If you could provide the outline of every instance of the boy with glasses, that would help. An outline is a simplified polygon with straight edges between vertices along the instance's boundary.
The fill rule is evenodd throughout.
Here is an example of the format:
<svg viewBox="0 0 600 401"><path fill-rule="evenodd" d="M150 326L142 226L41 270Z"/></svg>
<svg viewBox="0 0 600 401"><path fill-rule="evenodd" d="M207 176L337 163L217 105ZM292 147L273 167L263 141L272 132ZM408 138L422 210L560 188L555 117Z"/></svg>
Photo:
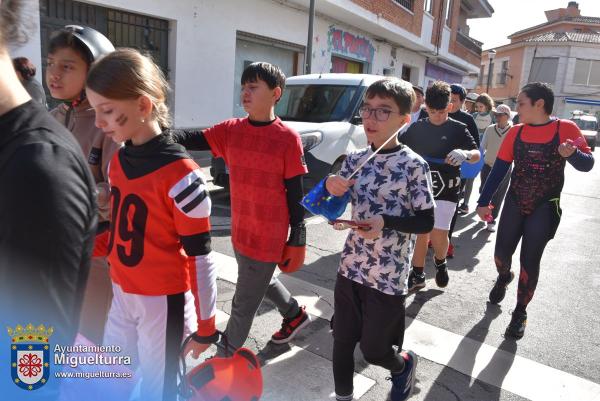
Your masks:
<svg viewBox="0 0 600 401"><path fill-rule="evenodd" d="M400 401L408 398L413 388L417 358L411 351L398 353L392 346L402 347L405 325L405 297L407 293L407 280L416 233L428 233L433 226L433 201L428 164L413 151L399 142L397 132L410 121L410 112L415 96L411 85L397 79L383 79L372 84L367 90L363 105L359 110L370 147L352 153L346 158L338 175L329 176L325 186L332 195L341 196L350 190L352 207L352 219L358 222L358 227L350 230L343 249L335 287L333 333L334 338L333 367L336 401L353 400L354 348L358 342L366 361L390 370L392 383L391 401ZM354 180L345 179L390 137L392 138L360 171Z"/></svg>
<svg viewBox="0 0 600 401"><path fill-rule="evenodd" d="M424 270L428 241L430 237L434 251L434 259L436 270L436 284L442 288L446 287L449 281L446 262L447 253L449 244L448 233L459 197L460 189L460 165L464 162L474 163L478 161L480 156L476 143L465 124L449 118L448 114L452 107L450 102L451 94L451 87L446 82L436 81L431 88L427 88L425 103L429 118L419 121L411 126L402 137L403 142L426 160L431 166L434 196L436 201L434 229L429 233L418 235L413 258L413 265L409 280L409 292L413 292L425 287L425 277Z"/></svg>

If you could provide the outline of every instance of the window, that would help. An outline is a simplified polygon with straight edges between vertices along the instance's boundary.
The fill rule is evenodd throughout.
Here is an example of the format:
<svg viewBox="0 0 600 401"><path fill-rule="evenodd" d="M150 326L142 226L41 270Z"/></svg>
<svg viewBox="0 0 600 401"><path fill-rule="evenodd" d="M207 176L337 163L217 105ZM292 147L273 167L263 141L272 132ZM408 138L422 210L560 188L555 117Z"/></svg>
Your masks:
<svg viewBox="0 0 600 401"><path fill-rule="evenodd" d="M505 85L507 81L508 71L508 60L503 60L502 63L500 72L498 75L497 80L497 84L501 85Z"/></svg>
<svg viewBox="0 0 600 401"><path fill-rule="evenodd" d="M447 0L446 7L446 25L450 27L452 15L453 1L453 0Z"/></svg>
<svg viewBox="0 0 600 401"><path fill-rule="evenodd" d="M411 82L411 68L408 66L403 65L402 68L402 73L401 78L406 81L409 82Z"/></svg>
<svg viewBox="0 0 600 401"><path fill-rule="evenodd" d="M587 85L600 86L600 60L590 60L576 59L575 70L573 79L573 83L577 85Z"/></svg>
<svg viewBox="0 0 600 401"><path fill-rule="evenodd" d="M414 0L394 0L396 3L406 8L411 11L414 11L413 7L414 3Z"/></svg>
<svg viewBox="0 0 600 401"><path fill-rule="evenodd" d="M288 85L276 107L275 112L277 116L286 121L324 122L333 121L342 121L347 115L350 107L354 107L353 100L360 86L334 85L323 85L320 84L316 85Z"/></svg>
<svg viewBox="0 0 600 401"><path fill-rule="evenodd" d="M425 0L424 3L424 11L429 13L432 14L433 0Z"/></svg>
<svg viewBox="0 0 600 401"><path fill-rule="evenodd" d="M534 58L531 67L529 77L529 82L543 82L551 84L555 83L556 79L558 64L558 58Z"/></svg>

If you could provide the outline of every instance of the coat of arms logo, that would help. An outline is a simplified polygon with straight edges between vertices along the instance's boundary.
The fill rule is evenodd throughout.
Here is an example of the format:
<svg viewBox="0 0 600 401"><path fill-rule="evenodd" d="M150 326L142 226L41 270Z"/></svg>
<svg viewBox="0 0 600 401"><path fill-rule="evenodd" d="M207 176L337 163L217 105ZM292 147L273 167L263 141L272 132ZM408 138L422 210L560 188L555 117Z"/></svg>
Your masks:
<svg viewBox="0 0 600 401"><path fill-rule="evenodd" d="M49 337L55 332L51 326L47 328L42 324L37 327L30 323L24 327L18 324L15 328L7 328L8 333L11 338L11 374L13 382L18 386L26 390L35 390L47 383L50 371L50 350Z"/></svg>

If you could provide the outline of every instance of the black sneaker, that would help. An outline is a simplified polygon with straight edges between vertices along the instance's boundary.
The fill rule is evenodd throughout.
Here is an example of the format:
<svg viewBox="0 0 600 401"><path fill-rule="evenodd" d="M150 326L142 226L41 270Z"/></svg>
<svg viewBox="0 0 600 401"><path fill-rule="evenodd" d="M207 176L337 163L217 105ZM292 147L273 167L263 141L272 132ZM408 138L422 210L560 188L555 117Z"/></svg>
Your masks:
<svg viewBox="0 0 600 401"><path fill-rule="evenodd" d="M507 328L505 333L505 337L510 337L518 339L523 338L525 329L527 322L527 315L526 311L521 312L515 310L512 314L512 318Z"/></svg>
<svg viewBox="0 0 600 401"><path fill-rule="evenodd" d="M458 214L462 215L467 214L469 213L469 209L467 204L463 203L458 207Z"/></svg>
<svg viewBox="0 0 600 401"><path fill-rule="evenodd" d="M438 265L436 264L435 266L437 270L435 278L435 281L438 287L443 288L444 288L448 285L449 279L447 267L445 260L442 264Z"/></svg>
<svg viewBox="0 0 600 401"><path fill-rule="evenodd" d="M505 278L500 275L497 278L496 282L489 295L489 299L490 303L495 304L499 304L504 298L506 294L506 290L508 285L513 281L515 275L512 270L508 279Z"/></svg>
<svg viewBox="0 0 600 401"><path fill-rule="evenodd" d="M403 372L399 374L392 374L391 379L392 383L391 396L391 401L403 401L408 399L412 392L416 376L417 356L411 351L403 351L401 354L405 361L405 367Z"/></svg>
<svg viewBox="0 0 600 401"><path fill-rule="evenodd" d="M414 293L418 291L426 286L425 281L425 273L418 274L413 271L415 270L411 270L408 279L408 294L410 294Z"/></svg>

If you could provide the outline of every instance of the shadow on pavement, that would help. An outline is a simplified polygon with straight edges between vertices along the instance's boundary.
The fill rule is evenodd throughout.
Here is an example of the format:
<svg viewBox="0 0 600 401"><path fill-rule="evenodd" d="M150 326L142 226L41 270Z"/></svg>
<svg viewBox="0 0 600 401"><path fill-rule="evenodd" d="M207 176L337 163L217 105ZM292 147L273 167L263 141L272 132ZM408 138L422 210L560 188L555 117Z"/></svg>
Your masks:
<svg viewBox="0 0 600 401"><path fill-rule="evenodd" d="M427 401L475 399L489 401L499 401L501 396L501 388L487 383L493 381L500 385L503 381L511 367L517 350L517 345L514 340L506 339L500 345L488 364L475 379L471 380L477 354L487 335L492 321L503 312L498 306L488 303L484 314L481 319L465 336L449 361L434 381L434 384L422 400ZM461 366L461 373L449 366Z"/></svg>
<svg viewBox="0 0 600 401"><path fill-rule="evenodd" d="M406 317L416 318L421 309L425 303L438 296L444 294L444 291L436 289L429 289L417 292L414 296L411 304L406 307ZM408 328L412 322L412 320L405 326Z"/></svg>
<svg viewBox="0 0 600 401"><path fill-rule="evenodd" d="M454 237L453 242L455 249L455 257L449 261L448 268L455 271L466 270L469 272L473 272L476 266L482 262L478 257L479 253L486 245L489 242L489 238L492 233L486 230L483 222L479 222L467 230L462 232L456 237Z"/></svg>
<svg viewBox="0 0 600 401"><path fill-rule="evenodd" d="M333 291L335 286L335 282L340 261L341 255L341 251L339 252L333 253L326 256L323 256L309 264L304 265L300 270L290 275L292 276L310 283Z"/></svg>

